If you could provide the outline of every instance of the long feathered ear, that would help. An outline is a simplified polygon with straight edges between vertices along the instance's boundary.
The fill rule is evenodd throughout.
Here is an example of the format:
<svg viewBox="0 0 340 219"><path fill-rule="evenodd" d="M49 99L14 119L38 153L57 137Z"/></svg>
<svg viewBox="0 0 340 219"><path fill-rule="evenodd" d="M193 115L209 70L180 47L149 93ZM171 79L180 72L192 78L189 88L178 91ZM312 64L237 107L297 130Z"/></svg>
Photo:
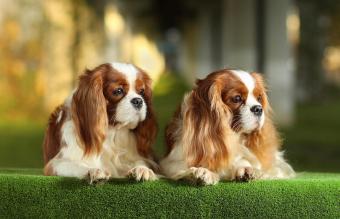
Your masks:
<svg viewBox="0 0 340 219"><path fill-rule="evenodd" d="M221 94L223 85L223 82L221 78L217 78L212 75L206 79L197 81L197 88L192 91L185 99L182 106L183 124L183 129L182 142L188 166L199 166L207 168L211 170L217 170L224 167L229 164L231 153L231 147L235 139L234 134L230 127L231 113L222 100Z"/></svg>
<svg viewBox="0 0 340 219"><path fill-rule="evenodd" d="M77 139L79 144L83 146L85 151L85 155L95 152L99 153L101 150L103 142L105 138L105 132L107 128L108 124L107 114L106 107L106 100L103 94L103 75L107 70L107 66L102 65L92 70L85 70L84 74L80 76L78 89L74 93L72 101L72 118L75 124L77 135Z"/></svg>
<svg viewBox="0 0 340 219"><path fill-rule="evenodd" d="M256 73L250 74L254 77L256 82L255 89L258 89L262 91L262 104L264 111L265 119L263 127L259 130L247 135L246 142L247 147L251 149L256 155L260 161L264 169L270 168L273 163L275 152L280 148L281 144L281 140L279 135L273 123L272 118L272 110L270 105L268 99L266 92L266 86L265 82L263 78L260 74Z"/></svg>
<svg viewBox="0 0 340 219"><path fill-rule="evenodd" d="M151 147L155 140L157 133L157 123L152 104L152 91L151 82L152 82L150 78L145 72L140 69L139 70L142 76L142 80L144 81L144 100L147 106L147 111L145 120L139 123L137 127L134 130L134 131L136 138L137 148L140 155L147 158L154 158L153 152Z"/></svg>

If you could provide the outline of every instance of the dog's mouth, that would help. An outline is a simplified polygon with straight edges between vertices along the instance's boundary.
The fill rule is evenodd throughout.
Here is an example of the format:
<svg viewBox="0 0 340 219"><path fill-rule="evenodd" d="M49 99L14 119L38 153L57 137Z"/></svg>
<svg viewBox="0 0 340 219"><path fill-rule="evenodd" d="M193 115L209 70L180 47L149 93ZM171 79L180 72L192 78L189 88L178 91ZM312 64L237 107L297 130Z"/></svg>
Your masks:
<svg viewBox="0 0 340 219"><path fill-rule="evenodd" d="M261 126L260 124L260 120L258 120L255 122L255 126L254 131L259 130Z"/></svg>
<svg viewBox="0 0 340 219"><path fill-rule="evenodd" d="M241 130L241 132L246 133L250 133L256 131L258 131L261 127L261 120L259 119L255 119L257 120L252 121L250 126L250 124L244 125L243 123L243 126Z"/></svg>

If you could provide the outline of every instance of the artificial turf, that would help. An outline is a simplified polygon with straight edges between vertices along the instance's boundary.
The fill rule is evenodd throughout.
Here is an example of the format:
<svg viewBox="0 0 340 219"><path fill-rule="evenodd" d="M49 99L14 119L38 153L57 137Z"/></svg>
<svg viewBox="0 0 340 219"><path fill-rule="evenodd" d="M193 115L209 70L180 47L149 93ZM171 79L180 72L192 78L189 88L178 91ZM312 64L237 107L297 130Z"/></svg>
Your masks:
<svg viewBox="0 0 340 219"><path fill-rule="evenodd" d="M246 183L222 182L215 186L200 187L191 185L185 182L176 182L163 179L159 181L138 183L127 180L114 180L102 185L89 186L86 182L72 178L54 177L41 176L41 170L0 170L0 218L49 218L54 217L63 218L84 217L107 218L225 218L326 218L340 218L340 174L300 173L297 178L288 180L256 181Z"/></svg>

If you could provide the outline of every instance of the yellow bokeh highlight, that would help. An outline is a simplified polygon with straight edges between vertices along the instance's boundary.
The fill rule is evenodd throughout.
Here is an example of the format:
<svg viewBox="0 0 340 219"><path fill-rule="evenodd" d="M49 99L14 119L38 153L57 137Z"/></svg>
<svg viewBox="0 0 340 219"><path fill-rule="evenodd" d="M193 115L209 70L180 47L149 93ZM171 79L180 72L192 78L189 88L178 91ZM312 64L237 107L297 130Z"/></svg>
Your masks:
<svg viewBox="0 0 340 219"><path fill-rule="evenodd" d="M297 44L299 42L300 38L300 20L298 12L296 9L293 9L288 15L286 21L287 30L288 38L293 44Z"/></svg>
<svg viewBox="0 0 340 219"><path fill-rule="evenodd" d="M132 60L134 64L138 66L147 71L150 76L154 81L158 81L160 75L164 72L165 68L165 61L164 57L159 51L155 43L152 42L148 40L145 36L140 34L133 37L132 42L134 46L132 47L133 51Z"/></svg>
<svg viewBox="0 0 340 219"><path fill-rule="evenodd" d="M125 23L123 18L121 14L120 14L115 6L111 5L107 7L105 13L105 26L107 31L109 35L119 35L123 33L125 27Z"/></svg>
<svg viewBox="0 0 340 219"><path fill-rule="evenodd" d="M340 84L340 47L332 46L330 46L325 49L323 61L323 66L325 70L326 76L330 81Z"/></svg>
<svg viewBox="0 0 340 219"><path fill-rule="evenodd" d="M109 39L109 48L113 50L115 55L113 56L115 60L111 60L113 61L130 62L141 68L147 72L153 80L154 82L158 81L159 77L165 70L165 59L162 53L158 50L156 42L150 39L144 34L135 34L129 27L131 26L126 21L115 5L111 4L106 8L104 20L105 20L105 28L107 35Z"/></svg>

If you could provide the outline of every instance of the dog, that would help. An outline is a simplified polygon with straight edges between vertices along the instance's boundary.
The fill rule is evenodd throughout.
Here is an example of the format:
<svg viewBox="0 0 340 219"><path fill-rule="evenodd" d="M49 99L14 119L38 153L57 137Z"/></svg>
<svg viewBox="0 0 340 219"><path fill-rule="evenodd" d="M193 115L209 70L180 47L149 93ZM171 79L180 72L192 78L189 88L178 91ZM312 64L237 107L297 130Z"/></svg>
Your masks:
<svg viewBox="0 0 340 219"><path fill-rule="evenodd" d="M151 79L143 70L131 64L121 63L105 63L91 70L86 70L79 78L79 85L63 103L50 116L43 144L45 166L44 175L51 175L71 177L86 179L91 183L107 180L111 177L117 178L132 177L137 180L156 180L157 176L154 171L157 167L153 155L151 147L155 139L157 131L157 126L152 104L152 99Z"/></svg>
<svg viewBox="0 0 340 219"><path fill-rule="evenodd" d="M290 178L294 176L294 172L290 165L283 159L283 154L280 150L281 142L271 118L271 108L269 104L264 81L261 75L257 73L251 73L240 70L223 69L212 73L202 80L197 80L195 88L185 96L183 101L166 129L166 143L168 149L166 157L160 162L161 171L168 177L175 180L182 179L188 179L206 185L216 184L221 179L228 180L247 181L254 178L265 179Z"/></svg>

